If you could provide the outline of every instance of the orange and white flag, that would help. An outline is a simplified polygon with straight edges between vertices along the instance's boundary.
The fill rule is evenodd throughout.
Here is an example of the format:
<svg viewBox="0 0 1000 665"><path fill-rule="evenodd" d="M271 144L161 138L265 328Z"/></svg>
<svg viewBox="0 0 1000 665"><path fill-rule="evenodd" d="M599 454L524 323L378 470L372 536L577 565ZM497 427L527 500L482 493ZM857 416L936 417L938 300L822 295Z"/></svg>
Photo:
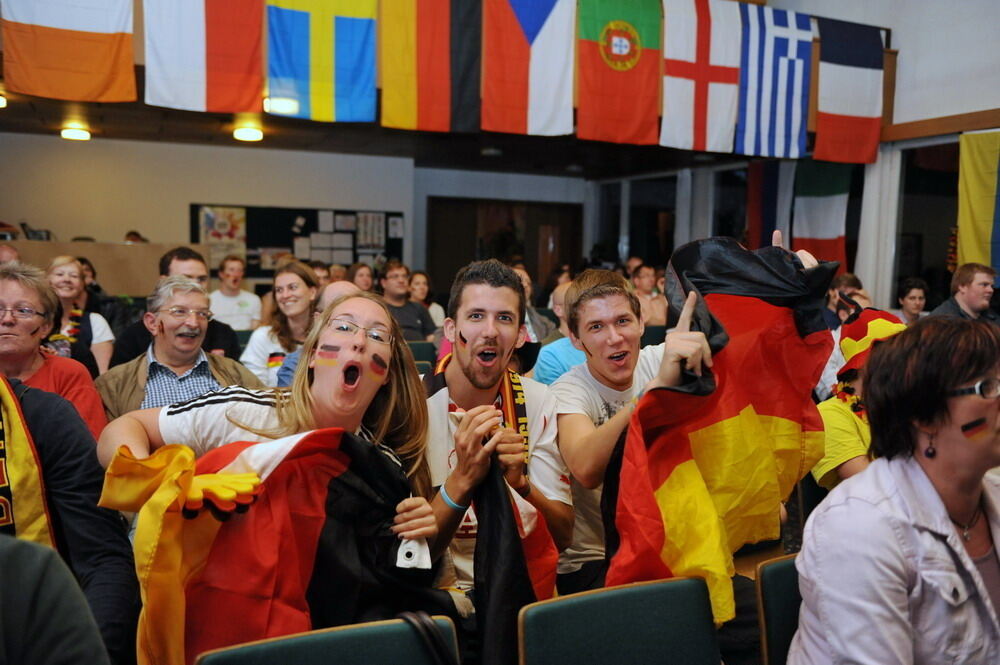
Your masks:
<svg viewBox="0 0 1000 665"><path fill-rule="evenodd" d="M50 98L79 101L120 102L137 100L133 63L133 1L127 0L3 0L0 10L4 57L4 78L8 91Z"/></svg>

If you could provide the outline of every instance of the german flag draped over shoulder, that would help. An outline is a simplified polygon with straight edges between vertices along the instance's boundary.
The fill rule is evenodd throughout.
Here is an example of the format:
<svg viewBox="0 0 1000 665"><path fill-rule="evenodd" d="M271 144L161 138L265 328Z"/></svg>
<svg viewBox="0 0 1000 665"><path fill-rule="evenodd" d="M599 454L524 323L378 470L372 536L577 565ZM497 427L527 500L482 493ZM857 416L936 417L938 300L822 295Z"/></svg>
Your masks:
<svg viewBox="0 0 1000 665"><path fill-rule="evenodd" d="M434 570L406 565L404 545L390 530L397 503L411 494L403 468L381 448L339 429L325 429L262 443L235 443L213 450L195 462L193 451L185 446L165 446L148 459L136 460L123 447L107 470L101 505L121 510L140 510L134 545L143 603L138 636L139 664L174 665L189 663L206 650L331 626L392 617L402 610L419 610L456 615L448 593L432 589ZM256 473L263 480L257 502L244 514L236 514L222 524L206 511L188 521L181 512L196 474Z"/></svg>
<svg viewBox="0 0 1000 665"><path fill-rule="evenodd" d="M833 340L822 319L825 292L838 264L828 262L804 271L795 255L773 246L751 252L728 238L711 238L680 247L671 259L667 290L675 321L687 292L693 289L701 296L692 327L707 334L713 353L714 367L700 378L688 373L686 383L676 388L652 390L641 399L628 427L620 473L605 478L605 494L618 495L613 518L618 540L609 537L607 585L675 576L701 576L708 582L715 621L721 623L734 617L732 553L745 544L779 537L779 502L787 497L796 482L823 456L823 424L810 395L832 350Z"/></svg>

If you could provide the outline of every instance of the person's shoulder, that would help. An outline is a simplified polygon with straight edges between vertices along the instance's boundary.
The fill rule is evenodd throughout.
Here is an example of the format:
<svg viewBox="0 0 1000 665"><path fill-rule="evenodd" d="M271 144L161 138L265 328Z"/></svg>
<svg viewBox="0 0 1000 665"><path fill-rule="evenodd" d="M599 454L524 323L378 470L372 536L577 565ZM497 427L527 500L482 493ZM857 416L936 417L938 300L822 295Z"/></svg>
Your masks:
<svg viewBox="0 0 1000 665"><path fill-rule="evenodd" d="M585 392L589 392L589 386L592 382L592 378L585 362L581 364L573 366L565 372L555 381L551 384L550 389L557 393L564 391L576 393Z"/></svg>
<svg viewBox="0 0 1000 665"><path fill-rule="evenodd" d="M953 296L952 296L940 304L940 305L930 312L930 315L957 316L961 316L961 310Z"/></svg>
<svg viewBox="0 0 1000 665"><path fill-rule="evenodd" d="M244 290L241 290L240 295L243 298L252 302L259 302L261 301L260 297L256 294L252 292Z"/></svg>
<svg viewBox="0 0 1000 665"><path fill-rule="evenodd" d="M209 392L198 396L191 399L164 407L164 413L168 416L174 416L209 408L227 407L244 404L257 406L274 407L277 401L277 393L273 390L257 390L249 389L238 386L229 386L216 391Z"/></svg>
<svg viewBox="0 0 1000 665"><path fill-rule="evenodd" d="M45 365L55 374L74 379L85 379L89 382L92 382L89 372L85 366L78 361L71 358L53 355L50 355L45 358Z"/></svg>

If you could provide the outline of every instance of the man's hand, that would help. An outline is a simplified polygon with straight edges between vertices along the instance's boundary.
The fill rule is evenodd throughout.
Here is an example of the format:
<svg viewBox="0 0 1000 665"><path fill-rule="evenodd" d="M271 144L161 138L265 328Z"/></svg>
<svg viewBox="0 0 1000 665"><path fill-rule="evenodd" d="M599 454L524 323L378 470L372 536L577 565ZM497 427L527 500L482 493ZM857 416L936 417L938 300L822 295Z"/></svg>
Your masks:
<svg viewBox="0 0 1000 665"><path fill-rule="evenodd" d="M402 539L408 539L425 538L432 541L438 534L438 527L431 504L424 497L412 497L403 500L396 507L397 514L394 519L394 526L390 529Z"/></svg>
<svg viewBox="0 0 1000 665"><path fill-rule="evenodd" d="M260 490L260 479L255 473L244 473L240 474L203 474L194 476L193 481L186 498L182 512L186 518L194 518L206 505L218 521L226 521L233 512L245 512L254 501Z"/></svg>
<svg viewBox="0 0 1000 665"><path fill-rule="evenodd" d="M646 389L658 387L672 387L680 384L684 368L700 377L704 369L712 367L711 351L706 336L701 332L692 332L690 329L697 299L696 293L692 291L688 295L676 326L666 337L663 356L657 376L647 384Z"/></svg>
<svg viewBox="0 0 1000 665"><path fill-rule="evenodd" d="M805 269L816 267L820 263L812 254L806 250L799 250L794 253L799 259ZM772 235L772 246L784 249L782 234L781 230L775 230Z"/></svg>
<svg viewBox="0 0 1000 665"><path fill-rule="evenodd" d="M504 477L508 485L515 490L519 490L523 488L527 480L524 474L525 460L524 437L510 429L504 429L497 432L499 439L496 449L499 461L503 469Z"/></svg>
<svg viewBox="0 0 1000 665"><path fill-rule="evenodd" d="M465 413L454 434L457 461L451 476L456 485L457 495L450 498L464 505L468 505L472 490L482 481L488 471L492 454L503 436L502 431L494 433L502 421L502 412L491 405L483 405L471 409ZM487 442L483 442L487 436L491 436ZM449 484L449 495L452 488Z"/></svg>

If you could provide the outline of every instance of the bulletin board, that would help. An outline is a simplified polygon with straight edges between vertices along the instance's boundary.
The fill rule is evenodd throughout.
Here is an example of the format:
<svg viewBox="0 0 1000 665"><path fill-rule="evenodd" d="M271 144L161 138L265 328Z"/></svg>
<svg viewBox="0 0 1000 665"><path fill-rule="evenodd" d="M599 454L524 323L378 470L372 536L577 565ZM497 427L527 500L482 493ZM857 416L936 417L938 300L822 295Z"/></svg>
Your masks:
<svg viewBox="0 0 1000 665"><path fill-rule="evenodd" d="M214 204L190 204L190 242L202 243L209 248L208 261L213 270L217 269L222 258L230 254L242 255L247 261L247 277L270 277L278 264L291 255L302 261L316 260L347 265L360 261L378 267L390 258L403 258L404 220L402 212L388 211L267 207Z"/></svg>

